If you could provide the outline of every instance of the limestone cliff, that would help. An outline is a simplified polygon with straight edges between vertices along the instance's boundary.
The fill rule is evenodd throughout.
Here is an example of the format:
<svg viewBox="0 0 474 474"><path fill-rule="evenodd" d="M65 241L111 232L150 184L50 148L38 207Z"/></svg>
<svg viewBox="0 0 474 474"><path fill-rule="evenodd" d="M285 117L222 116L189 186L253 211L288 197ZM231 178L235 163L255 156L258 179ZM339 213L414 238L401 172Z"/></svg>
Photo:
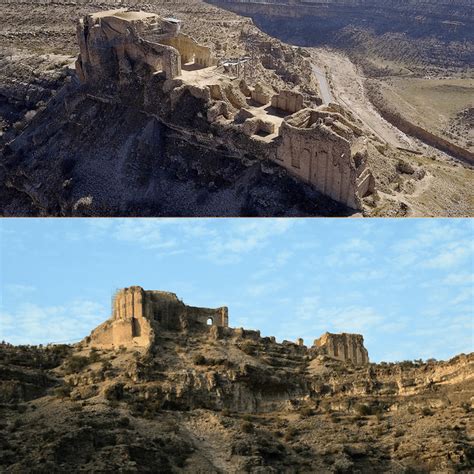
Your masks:
<svg viewBox="0 0 474 474"><path fill-rule="evenodd" d="M325 1L285 0L274 1L260 0L207 0L210 3L252 18L260 28L276 37L305 46L327 44L351 50L357 50L364 54L376 54L392 60L402 60L412 63L464 67L472 64L472 45L474 38L471 25L474 20L472 4L469 0L440 1L436 0L413 0L401 2L396 0L329 0Z"/></svg>

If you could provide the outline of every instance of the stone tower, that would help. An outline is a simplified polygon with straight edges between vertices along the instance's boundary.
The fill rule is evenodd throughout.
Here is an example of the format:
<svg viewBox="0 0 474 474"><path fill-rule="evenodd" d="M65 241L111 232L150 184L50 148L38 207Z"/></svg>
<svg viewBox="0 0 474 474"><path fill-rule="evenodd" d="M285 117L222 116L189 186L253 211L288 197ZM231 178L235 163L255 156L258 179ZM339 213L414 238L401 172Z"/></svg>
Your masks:
<svg viewBox="0 0 474 474"><path fill-rule="evenodd" d="M320 349L324 354L342 361L350 361L356 365L365 365L369 363L368 352L364 346L364 340L362 335L358 334L350 334L346 333L338 334L334 334L326 332L318 339L314 341L314 345Z"/></svg>
<svg viewBox="0 0 474 474"><path fill-rule="evenodd" d="M161 291L147 291L137 285L117 291L113 298L111 318L93 330L89 338L92 345L99 347L118 347L122 345L128 347L147 347L154 343L154 335L161 330L198 330L209 326L228 327L228 307L213 308L202 308L185 305L174 293Z"/></svg>

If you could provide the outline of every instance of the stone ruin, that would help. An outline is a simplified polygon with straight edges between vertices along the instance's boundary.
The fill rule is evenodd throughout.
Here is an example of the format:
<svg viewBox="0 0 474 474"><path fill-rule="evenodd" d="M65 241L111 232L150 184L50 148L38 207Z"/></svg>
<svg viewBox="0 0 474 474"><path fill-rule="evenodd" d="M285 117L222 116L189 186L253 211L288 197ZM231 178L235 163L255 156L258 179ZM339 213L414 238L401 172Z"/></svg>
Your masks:
<svg viewBox="0 0 474 474"><path fill-rule="evenodd" d="M226 306L215 309L203 308L188 306L178 299L177 294L161 291L147 291L138 286L133 286L117 291L113 298L111 318L96 328L89 337L90 345L102 348L109 348L122 346L129 347L148 347L153 344L155 331L160 329L177 331L209 326L228 327L228 310Z"/></svg>
<svg viewBox="0 0 474 474"><path fill-rule="evenodd" d="M76 64L76 70L81 82L103 81L105 79L115 79L118 72L126 72L136 68L144 68L151 72L163 72L166 78L170 79L180 76L182 72L182 65L189 62L193 62L205 68L216 64L216 60L209 48L199 45L196 41L181 32L181 22L173 18L162 18L156 14L139 11L128 11L124 9L99 12L88 15L77 23L77 35L80 48L80 54Z"/></svg>
<svg viewBox="0 0 474 474"><path fill-rule="evenodd" d="M345 333L339 334L326 333L314 341L314 345L326 355L330 357L338 359L342 361L350 361L356 365L365 365L369 363L368 352L364 346L363 335Z"/></svg>
<svg viewBox="0 0 474 474"><path fill-rule="evenodd" d="M230 156L246 160L248 156L277 163L298 179L313 186L319 192L353 209L362 209L364 197L375 192L375 182L367 163L367 139L348 111L335 104L308 107L302 94L294 90L276 90L271 86L260 84L248 85L244 79L231 76L217 60L212 50L181 32L180 20L161 17L152 13L129 11L121 9L87 15L77 26L80 54L76 64L77 75L83 86L94 92L94 96L102 101L113 101L114 91L119 100L127 96L132 105L155 117L171 129L178 130L184 135L192 134L196 145L207 149L226 150Z"/></svg>
<svg viewBox="0 0 474 474"><path fill-rule="evenodd" d="M229 327L228 307L204 308L185 305L174 293L162 291L147 291L137 285L117 291L112 299L112 317L94 329L84 342L89 346L103 349L124 348L150 348L155 342L155 335L163 331L170 331L176 333L176 337L183 333L192 332L204 332L214 339L231 338L248 339L256 341L262 339L259 331ZM313 356L323 355L346 362L350 361L355 365L365 365L369 363L368 354L363 342L363 336L355 334L335 334L325 333L307 350L302 339L298 338L295 344L286 340L281 344L301 346ZM275 342L275 337L264 338Z"/></svg>

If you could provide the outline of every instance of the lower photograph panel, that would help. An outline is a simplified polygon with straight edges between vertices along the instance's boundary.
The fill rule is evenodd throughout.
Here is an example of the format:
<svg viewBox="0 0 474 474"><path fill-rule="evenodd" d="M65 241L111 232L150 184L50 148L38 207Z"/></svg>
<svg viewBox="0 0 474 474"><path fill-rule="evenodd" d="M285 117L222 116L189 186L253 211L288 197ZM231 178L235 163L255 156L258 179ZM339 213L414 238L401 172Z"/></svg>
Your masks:
<svg viewBox="0 0 474 474"><path fill-rule="evenodd" d="M0 471L9 472L388 472L470 471L473 467L469 430L474 392L473 315L473 222L466 219L416 220L221 219L1 219L0 390Z"/></svg>

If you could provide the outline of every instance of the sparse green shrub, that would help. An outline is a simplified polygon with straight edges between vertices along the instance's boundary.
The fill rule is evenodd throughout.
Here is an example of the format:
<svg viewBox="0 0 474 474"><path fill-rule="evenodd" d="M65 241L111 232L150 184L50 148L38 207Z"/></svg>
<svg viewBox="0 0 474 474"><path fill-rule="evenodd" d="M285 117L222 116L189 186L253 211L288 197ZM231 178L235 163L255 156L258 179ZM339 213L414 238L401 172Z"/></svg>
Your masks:
<svg viewBox="0 0 474 474"><path fill-rule="evenodd" d="M63 385L61 386L56 388L54 391L55 396L62 399L70 397L71 391L72 391L72 387L68 385Z"/></svg>
<svg viewBox="0 0 474 474"><path fill-rule="evenodd" d="M80 371L87 366L90 362L89 358L88 357L80 356L72 356L67 359L66 364L66 369L67 373L75 373Z"/></svg>
<svg viewBox="0 0 474 474"><path fill-rule="evenodd" d="M435 413L428 407L423 407L421 411L421 414L424 416L431 416Z"/></svg>
<svg viewBox="0 0 474 474"><path fill-rule="evenodd" d="M286 441L290 441L295 438L295 437L298 433L298 429L294 427L289 427L286 432L284 436L284 438Z"/></svg>
<svg viewBox="0 0 474 474"><path fill-rule="evenodd" d="M250 355L254 355L256 352L256 348L254 344L250 341L244 341L240 346L240 348L245 354Z"/></svg>
<svg viewBox="0 0 474 474"><path fill-rule="evenodd" d="M114 383L106 388L104 391L104 395L107 400L112 401L118 401L123 399L124 393L123 387L124 387L122 383Z"/></svg>
<svg viewBox="0 0 474 474"><path fill-rule="evenodd" d="M308 407L304 407L300 410L299 415L300 413L300 418L306 418L310 417L314 415L314 411L312 408Z"/></svg>
<svg viewBox="0 0 474 474"><path fill-rule="evenodd" d="M15 431L20 427L23 425L23 421L19 418L16 418L11 427L11 431Z"/></svg>
<svg viewBox="0 0 474 474"><path fill-rule="evenodd" d="M201 354L197 354L193 356L193 361L195 365L205 365L206 363L206 358Z"/></svg>
<svg viewBox="0 0 474 474"><path fill-rule="evenodd" d="M254 425L251 423L247 421L244 421L241 425L241 431L245 433L252 433L254 430Z"/></svg>
<svg viewBox="0 0 474 474"><path fill-rule="evenodd" d="M332 412L330 414L330 418L333 423L338 423L340 422L340 418L339 417L336 413Z"/></svg>
<svg viewBox="0 0 474 474"><path fill-rule="evenodd" d="M119 426L123 428L125 428L129 427L130 423L130 419L126 416L122 416L124 417L119 418L118 423Z"/></svg>
<svg viewBox="0 0 474 474"><path fill-rule="evenodd" d="M90 363L95 363L100 361L101 360L101 356L100 355L95 348L92 348L89 355L89 359Z"/></svg>
<svg viewBox="0 0 474 474"><path fill-rule="evenodd" d="M360 416L368 416L372 414L372 410L371 409L368 405L362 404L357 404L355 407L355 409L356 413Z"/></svg>

